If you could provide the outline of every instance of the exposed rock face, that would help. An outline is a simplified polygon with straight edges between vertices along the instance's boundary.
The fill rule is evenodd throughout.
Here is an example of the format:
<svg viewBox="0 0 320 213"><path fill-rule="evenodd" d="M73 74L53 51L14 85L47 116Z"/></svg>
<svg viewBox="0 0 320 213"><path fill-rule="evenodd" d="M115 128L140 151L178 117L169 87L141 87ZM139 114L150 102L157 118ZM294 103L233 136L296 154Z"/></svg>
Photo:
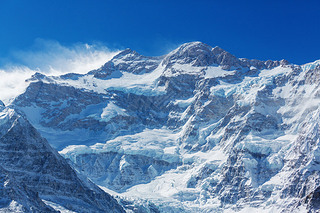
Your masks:
<svg viewBox="0 0 320 213"><path fill-rule="evenodd" d="M14 111L8 108L1 107L0 110L0 166L0 192L1 196L0 203L0 211L9 212L56 212L53 208L46 204L43 200L55 203L67 209L78 212L124 212L119 204L109 195L87 180L80 180L77 175L63 158L54 150L50 146L45 139L40 136L36 129L31 126L28 122Z"/></svg>
<svg viewBox="0 0 320 213"><path fill-rule="evenodd" d="M22 111L31 122L48 140L53 146L63 150L60 153L71 161L71 165L95 182L118 192L123 196L140 202L143 198L152 200L156 206L149 207L161 212L198 211L223 211L227 209L234 211L274 211L317 211L319 207L319 132L319 61L301 66L290 64L285 60L277 61L263 61L238 58L218 47L213 48L200 42L186 43L164 57L145 57L129 49L120 53L99 69L84 75L72 74L54 77L37 75L30 79L30 87L13 102L12 107Z"/></svg>
<svg viewBox="0 0 320 213"><path fill-rule="evenodd" d="M3 212L58 212L49 206L48 206L41 200L36 192L32 190L29 190L23 182L20 186L17 182L12 174L1 167L0 168L0 211Z"/></svg>

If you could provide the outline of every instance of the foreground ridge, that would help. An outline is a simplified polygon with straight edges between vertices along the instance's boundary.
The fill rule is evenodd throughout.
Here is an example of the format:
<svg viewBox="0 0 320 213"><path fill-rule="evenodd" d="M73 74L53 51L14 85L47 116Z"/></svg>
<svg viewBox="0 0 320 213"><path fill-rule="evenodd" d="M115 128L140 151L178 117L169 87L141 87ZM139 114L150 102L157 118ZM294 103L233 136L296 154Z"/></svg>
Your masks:
<svg viewBox="0 0 320 213"><path fill-rule="evenodd" d="M24 119L13 110L0 105L0 145L1 149L0 162L0 212L61 212L57 210L66 210L78 212L124 212L119 204L109 195L104 192L92 183L85 179L81 180L68 164L56 151L52 149L44 138Z"/></svg>

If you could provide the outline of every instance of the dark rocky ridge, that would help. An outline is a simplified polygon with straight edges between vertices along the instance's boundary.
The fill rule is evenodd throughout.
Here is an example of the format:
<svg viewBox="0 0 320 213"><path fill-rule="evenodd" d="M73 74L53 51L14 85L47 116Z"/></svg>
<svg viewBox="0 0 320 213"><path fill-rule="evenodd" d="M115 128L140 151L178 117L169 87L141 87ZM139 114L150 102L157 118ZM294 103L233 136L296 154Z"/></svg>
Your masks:
<svg viewBox="0 0 320 213"><path fill-rule="evenodd" d="M23 212L55 212L52 208L44 204L41 199L44 199L61 205L70 210L80 212L124 212L119 204L114 199L92 183L87 180L80 180L77 175L63 158L54 150L50 146L45 139L40 136L36 129L31 126L28 122L15 112L7 108L1 107L0 112L5 113L5 117L2 116L0 140L0 184L1 203L0 208L6 209L12 200L16 202L21 206Z"/></svg>

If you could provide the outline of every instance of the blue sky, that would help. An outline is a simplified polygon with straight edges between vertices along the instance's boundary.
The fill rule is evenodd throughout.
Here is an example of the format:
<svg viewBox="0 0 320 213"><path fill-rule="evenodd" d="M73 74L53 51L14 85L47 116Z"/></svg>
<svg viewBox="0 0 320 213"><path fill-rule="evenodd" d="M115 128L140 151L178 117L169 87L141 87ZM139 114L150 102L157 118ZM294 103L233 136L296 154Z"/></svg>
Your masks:
<svg viewBox="0 0 320 213"><path fill-rule="evenodd" d="M188 1L172 0L141 0L137 1L131 0L79 0L75 1L65 0L0 0L0 59L15 60L18 51L41 51L42 46L35 45L39 39L43 41L56 41L63 46L71 47L78 43L100 44L111 49L121 49L129 47L145 55L162 55L175 48L182 43L192 41L201 41L212 46L219 46L224 49L239 57L254 58L264 60L268 59L279 60L284 58L293 63L301 64L320 59L320 0L285 0L263 1L199 0Z"/></svg>

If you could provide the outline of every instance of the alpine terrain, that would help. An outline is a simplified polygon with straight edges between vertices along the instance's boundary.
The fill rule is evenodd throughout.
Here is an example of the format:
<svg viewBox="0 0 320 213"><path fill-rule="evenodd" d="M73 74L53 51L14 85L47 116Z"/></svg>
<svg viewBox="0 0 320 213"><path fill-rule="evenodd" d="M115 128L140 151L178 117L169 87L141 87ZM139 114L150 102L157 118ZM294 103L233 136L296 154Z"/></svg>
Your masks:
<svg viewBox="0 0 320 213"><path fill-rule="evenodd" d="M85 178L81 180L62 157L54 150L50 146L44 138L42 138L35 128L30 125L30 123L12 109L5 108L2 102L0 104L0 148L0 212L59 212L56 210L64 210L67 212L77 211L75 212L104 212L108 211L117 212L124 212L118 203L114 199Z"/></svg>
<svg viewBox="0 0 320 213"><path fill-rule="evenodd" d="M10 211L13 207L23 210L48 212L66 209L77 212L123 212L122 208L107 193L112 194L127 212L317 212L320 208L320 60L303 65L292 64L285 60L277 61L263 61L238 58L223 49L198 42L190 42L182 45L165 56L157 57L147 57L129 49L120 52L100 68L84 74L71 73L59 76L52 76L36 73L28 80L26 90L1 108L0 119L0 196L0 208ZM58 151L60 155L47 144L46 140Z"/></svg>

